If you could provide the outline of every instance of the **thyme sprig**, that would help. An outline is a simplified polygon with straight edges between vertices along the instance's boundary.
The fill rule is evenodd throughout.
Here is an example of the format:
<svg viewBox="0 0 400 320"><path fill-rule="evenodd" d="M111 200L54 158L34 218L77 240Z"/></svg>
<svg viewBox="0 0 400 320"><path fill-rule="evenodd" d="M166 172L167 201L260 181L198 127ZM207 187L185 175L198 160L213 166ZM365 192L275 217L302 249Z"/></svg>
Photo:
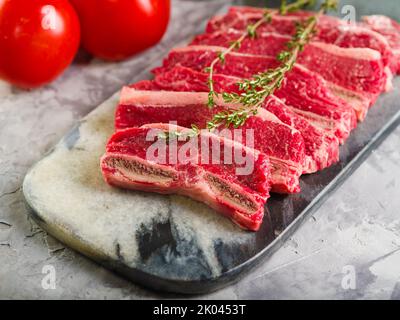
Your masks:
<svg viewBox="0 0 400 320"><path fill-rule="evenodd" d="M306 6L311 6L315 5L316 1L317 0L310 0L312 1L306 0L299 0L293 3L288 5L286 0L282 0L281 3L280 10L279 10L281 15L285 15L289 13L295 12L299 10L300 10Z"/></svg>
<svg viewBox="0 0 400 320"><path fill-rule="evenodd" d="M208 122L207 126L209 130L215 129L221 125L232 126L236 128L242 126L250 116L257 114L258 110L269 96L277 89L281 87L287 73L291 71L296 61L299 54L303 51L304 47L315 33L318 20L322 14L329 10L336 8L337 4L337 0L325 0L317 14L308 18L307 20L296 24L296 31L293 37L287 44L287 50L280 52L277 57L281 64L276 68L258 74L251 78L238 83L239 89L243 93L222 93L222 97L226 103L231 103L240 104L241 108L234 110L223 111L214 115L213 119Z"/></svg>
<svg viewBox="0 0 400 320"><path fill-rule="evenodd" d="M173 130L163 131L158 134L158 138L161 139L165 140L168 142L172 139L180 139L180 141L184 141L190 138L197 137L200 133L200 129L197 125L193 124L191 126L191 130L180 132L176 130Z"/></svg>
<svg viewBox="0 0 400 320"><path fill-rule="evenodd" d="M214 98L218 98L220 94L215 91L213 78L215 66L219 63L224 64L226 55L235 50L240 49L242 43L248 36L251 40L257 37L257 29L265 23L269 23L272 21L273 11L266 10L263 15L262 18L253 24L247 26L246 30L237 40L233 41L227 49L218 53L216 58L212 62L209 67L204 70L209 74L207 84L209 89L208 100L208 106L211 108L215 106ZM282 0L280 11L282 15L292 12L294 12L308 5L311 5L315 3L315 0L298 0L291 4L287 4L286 1Z"/></svg>
<svg viewBox="0 0 400 320"><path fill-rule="evenodd" d="M209 67L204 70L209 74L208 79L209 94L208 95L208 106L211 108L215 106L214 98L220 96L214 89L214 83L213 79L215 66L219 63L224 64L226 55L235 50L240 49L242 43L247 37L251 38L255 38L257 34L256 35L256 30L263 24L267 22L271 21L272 17L271 13L269 11L265 11L262 18L252 25L248 25L246 30L237 40L233 41L227 49L217 54L217 58L213 60Z"/></svg>

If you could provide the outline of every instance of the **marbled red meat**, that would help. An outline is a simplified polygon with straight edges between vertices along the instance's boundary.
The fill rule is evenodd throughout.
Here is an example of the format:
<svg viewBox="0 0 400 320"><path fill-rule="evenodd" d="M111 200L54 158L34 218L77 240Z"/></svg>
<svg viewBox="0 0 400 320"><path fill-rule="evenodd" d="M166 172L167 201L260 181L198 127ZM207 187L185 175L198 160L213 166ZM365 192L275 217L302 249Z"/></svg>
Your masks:
<svg viewBox="0 0 400 320"><path fill-rule="evenodd" d="M181 194L203 202L229 218L243 228L255 231L259 229L262 222L264 211L264 206L269 196L269 164L268 157L258 151L246 147L239 143L215 135L208 132L203 132L198 136L199 141L208 141L214 150L227 148L233 152L245 154L248 160L253 162L253 169L250 175L238 175L236 170L244 165L234 161L230 164L225 163L217 164L203 163L201 157L203 144L198 143L198 149L191 156L190 161L183 162L178 157L178 161L171 162L167 156L167 161L150 161L147 154L154 143L148 139L149 134L157 138L158 134L172 131L184 134L188 129L176 126L164 124L153 124L138 128L133 128L120 131L114 134L108 142L105 155L101 158L101 167L104 178L108 184L118 187L136 190L142 190L166 194ZM161 141L165 152L169 154L171 141ZM177 141L177 151L181 152L187 141Z"/></svg>
<svg viewBox="0 0 400 320"><path fill-rule="evenodd" d="M391 68L395 73L400 74L400 24L386 16L379 15L363 16L362 18L362 22L364 26L368 27L381 35L386 38L388 42L392 52L394 58L391 63Z"/></svg>

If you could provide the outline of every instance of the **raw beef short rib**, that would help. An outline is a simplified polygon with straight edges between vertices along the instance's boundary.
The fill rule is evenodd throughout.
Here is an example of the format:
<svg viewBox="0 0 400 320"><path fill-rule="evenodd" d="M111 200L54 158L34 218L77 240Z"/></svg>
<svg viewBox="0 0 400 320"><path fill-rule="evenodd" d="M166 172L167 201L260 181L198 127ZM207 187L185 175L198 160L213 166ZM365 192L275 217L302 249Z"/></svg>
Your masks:
<svg viewBox="0 0 400 320"><path fill-rule="evenodd" d="M172 141L157 137L161 134L169 134L176 131L183 136L190 131L185 128L164 124L153 124L138 128L132 128L115 133L108 142L105 155L101 159L101 167L104 178L110 185L128 189L149 191L164 194L180 194L205 203L217 211L227 216L242 228L257 231L262 223L264 211L264 206L269 196L269 164L268 157L258 151L251 149L231 140L222 138L207 132L203 132L198 136L199 141L208 141L208 145L201 143L196 144L197 148L188 157L187 161L183 161L178 157L177 161L170 161L169 157L159 163L148 157L149 150L156 141L160 142L159 152L164 151L168 156L171 148ZM202 163L203 148L207 148L206 152L214 152L215 148L245 154L249 161L253 161L253 169L250 175L237 175L237 169L243 165L233 162L226 164L222 163L216 164ZM188 142L188 139L179 139L176 143L178 152L188 153L184 149ZM149 135L156 137L155 140L148 139Z"/></svg>

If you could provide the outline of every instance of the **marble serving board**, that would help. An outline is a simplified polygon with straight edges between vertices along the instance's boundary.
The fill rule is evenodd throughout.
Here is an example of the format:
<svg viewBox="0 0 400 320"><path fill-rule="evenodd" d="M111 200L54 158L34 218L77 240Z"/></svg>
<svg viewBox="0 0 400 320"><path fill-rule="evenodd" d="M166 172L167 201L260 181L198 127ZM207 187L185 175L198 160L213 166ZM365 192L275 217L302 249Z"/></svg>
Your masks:
<svg viewBox="0 0 400 320"><path fill-rule="evenodd" d="M134 281L157 290L185 293L203 293L217 289L239 279L242 275L280 247L287 237L291 235L305 218L315 211L322 202L400 122L399 102L400 94L400 77L395 82L395 88L392 92L382 95L370 112L365 122L359 125L345 145L341 147L341 159L339 163L319 173L303 177L301 182L302 192L296 195L273 195L267 205L264 223L258 233L244 231L203 204L181 196L168 196L116 189L107 185L103 179L98 162L105 149L106 141L113 132L114 113L118 98L116 94L93 111L62 139L49 154L31 169L24 180L23 191L30 214L42 228L69 246Z"/></svg>
<svg viewBox="0 0 400 320"><path fill-rule="evenodd" d="M381 96L370 112L365 122L358 126L341 150L341 158L339 163L319 173L301 177L302 193L295 195L273 195L266 208L264 223L258 233L244 231L203 204L181 196L167 196L116 189L104 183L99 166L99 160L105 149L106 141L113 132L114 112L118 99L117 93L83 119L39 162L26 175L23 185L23 191L30 215L43 229L76 250L133 281L157 290L192 294L212 291L234 282L281 247L285 240L292 235L303 220L314 213L331 192L341 184L400 122L400 78L395 80L394 90ZM140 80L149 76L146 70L133 80Z"/></svg>

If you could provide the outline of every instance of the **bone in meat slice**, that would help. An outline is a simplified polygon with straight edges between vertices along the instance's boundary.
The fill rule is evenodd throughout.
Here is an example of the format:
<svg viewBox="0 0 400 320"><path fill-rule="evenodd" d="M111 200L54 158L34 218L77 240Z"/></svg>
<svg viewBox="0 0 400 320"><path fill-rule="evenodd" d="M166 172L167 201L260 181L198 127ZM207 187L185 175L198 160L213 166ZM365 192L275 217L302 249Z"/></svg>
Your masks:
<svg viewBox="0 0 400 320"><path fill-rule="evenodd" d="M257 231L262 223L264 211L264 206L269 196L269 162L267 156L253 149L248 148L239 143L205 132L198 137L198 141L208 141L208 145L200 143L196 144L197 148L190 155L186 161L178 157L178 161L170 161L168 156L166 157L167 161L156 161L148 156L149 149L155 144L148 138L149 134L156 137L161 133L170 132L178 132L184 135L189 130L185 128L166 124L153 124L138 128L133 128L120 131L114 134L108 142L105 155L101 159L101 167L104 178L110 185L123 188L166 194L181 194L202 202L228 217L242 228ZM237 169L244 165L236 163L234 157L230 164L220 163L216 164L202 163L201 156L203 148L208 152L213 152L214 148L227 149L241 154L245 154L249 161L253 161L253 169L249 175L237 175ZM184 149L188 141L177 141L177 152L188 153ZM156 139L163 139L162 145L167 156L172 147L168 144L173 143L162 138ZM160 146L158 150L163 150Z"/></svg>

